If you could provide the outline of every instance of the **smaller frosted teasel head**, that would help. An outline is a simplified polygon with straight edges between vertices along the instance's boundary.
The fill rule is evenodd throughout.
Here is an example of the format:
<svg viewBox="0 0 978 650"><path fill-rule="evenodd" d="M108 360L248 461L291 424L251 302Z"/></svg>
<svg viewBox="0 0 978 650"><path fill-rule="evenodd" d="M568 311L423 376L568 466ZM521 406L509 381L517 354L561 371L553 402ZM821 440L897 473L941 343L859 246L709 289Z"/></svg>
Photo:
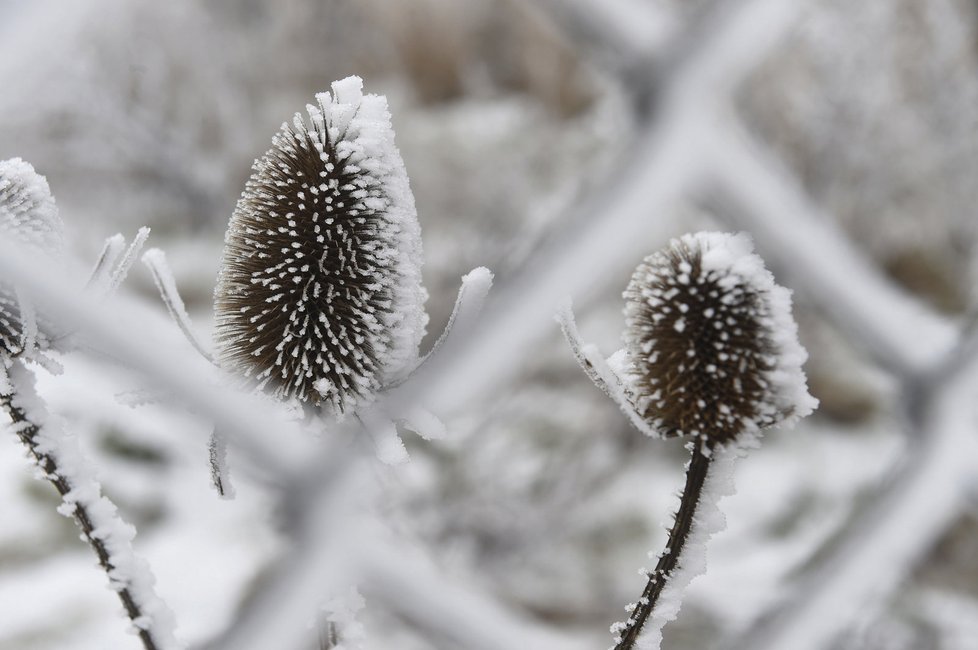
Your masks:
<svg viewBox="0 0 978 650"><path fill-rule="evenodd" d="M19 158L0 161L0 239L22 245L31 252L55 259L61 256L64 248L62 223L46 179L35 171L33 166ZM15 287L0 281L0 357L24 354L48 347L49 341L45 333L38 331L33 309L19 298Z"/></svg>
<svg viewBox="0 0 978 650"><path fill-rule="evenodd" d="M673 239L665 249L651 255L637 268L625 292L625 330L626 372L637 413L654 429L667 437L687 435L705 437L713 444L721 445L786 420L795 420L810 413L817 402L808 394L802 366L808 355L797 341L797 327L792 317L790 291L776 284L760 257L754 254L748 235L704 232Z"/></svg>
<svg viewBox="0 0 978 650"><path fill-rule="evenodd" d="M355 76L333 83L332 92L316 95L317 104L281 127L270 150L253 164L253 172L231 218L216 293L216 340L221 363L277 397L325 406L338 415L369 402L378 391L416 359L428 319L423 307L427 294L421 283L422 246L414 202L401 156L396 148L385 97L362 94L362 81Z"/></svg>

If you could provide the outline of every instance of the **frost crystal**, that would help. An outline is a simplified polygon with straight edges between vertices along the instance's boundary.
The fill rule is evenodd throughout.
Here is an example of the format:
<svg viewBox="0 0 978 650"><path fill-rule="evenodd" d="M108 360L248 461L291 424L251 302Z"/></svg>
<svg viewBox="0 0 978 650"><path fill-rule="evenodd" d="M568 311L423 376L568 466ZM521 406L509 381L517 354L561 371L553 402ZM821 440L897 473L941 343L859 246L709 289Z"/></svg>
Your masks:
<svg viewBox="0 0 978 650"><path fill-rule="evenodd" d="M746 234L696 233L672 240L666 249L647 257L636 270L624 294L626 325L624 336L628 375L634 389L636 410L652 427L668 437L683 435L706 436L719 445L783 421L793 421L810 413L818 402L808 394L802 365L808 356L797 340L797 327L791 315L790 291L777 285L759 257L752 253L752 243Z"/></svg>
<svg viewBox="0 0 978 650"><path fill-rule="evenodd" d="M55 258L60 256L64 248L62 223L46 179L37 173L31 165L19 158L0 161L0 238L13 240L40 254ZM42 332L38 332L35 311L19 297L14 286L0 284L0 356L23 354L47 347L48 343L47 336Z"/></svg>
<svg viewBox="0 0 978 650"><path fill-rule="evenodd" d="M231 218L216 293L216 341L222 363L276 396L325 405L338 414L368 403L382 386L415 359L428 319L423 307L427 294L421 283L422 246L414 201L400 154L396 148L385 97L362 94L362 81L355 76L333 83L332 92L317 95L317 106L307 105L307 118L298 113L273 139L273 147L259 159Z"/></svg>

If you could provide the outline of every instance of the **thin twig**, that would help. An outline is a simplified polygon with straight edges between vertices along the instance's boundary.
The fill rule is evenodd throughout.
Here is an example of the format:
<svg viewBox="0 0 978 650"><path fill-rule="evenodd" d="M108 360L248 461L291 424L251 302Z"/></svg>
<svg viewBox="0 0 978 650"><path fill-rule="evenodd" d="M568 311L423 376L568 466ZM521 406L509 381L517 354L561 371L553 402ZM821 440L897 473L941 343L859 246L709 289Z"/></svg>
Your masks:
<svg viewBox="0 0 978 650"><path fill-rule="evenodd" d="M25 411L17 405L15 393L0 395L0 404L9 415L14 424L13 430L27 449L33 460L66 503L72 506L71 514L81 529L85 539L95 552L100 566L115 584L118 580L112 577L116 569L106 545L101 536L97 535L92 516L80 500L70 500L70 495L75 487L70 479L62 473L54 456L41 448L38 438L40 426L31 420ZM120 586L115 589L128 617L132 622L143 645L146 650L163 650L164 646L158 644L151 631L144 626L148 616L143 611L128 587Z"/></svg>
<svg viewBox="0 0 978 650"><path fill-rule="evenodd" d="M648 573L648 582L630 617L624 624L624 633L614 650L632 650L646 622L654 610L663 590L674 573L693 527L694 520L713 457L709 444L704 437L697 437L693 446L691 458L687 469L685 486L682 494L680 506L669 534L666 547L660 556L654 570Z"/></svg>

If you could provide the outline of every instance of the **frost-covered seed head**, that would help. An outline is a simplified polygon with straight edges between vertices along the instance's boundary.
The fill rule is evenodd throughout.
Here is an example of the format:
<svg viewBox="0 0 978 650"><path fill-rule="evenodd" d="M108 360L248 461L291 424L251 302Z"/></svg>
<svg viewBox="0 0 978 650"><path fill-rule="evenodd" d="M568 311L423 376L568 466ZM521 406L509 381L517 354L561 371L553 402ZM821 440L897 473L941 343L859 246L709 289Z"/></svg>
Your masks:
<svg viewBox="0 0 978 650"><path fill-rule="evenodd" d="M332 93L317 94L317 106L307 106L307 117L298 114L275 135L272 148L253 165L253 172L231 218L216 293L216 341L223 364L278 397L325 405L338 414L370 401L383 384L414 359L428 319L422 307L427 295L421 283L422 256L419 224L404 165L396 148L385 97L362 94L362 80L352 77L332 84Z"/></svg>
<svg viewBox="0 0 978 650"><path fill-rule="evenodd" d="M807 356L797 341L797 327L791 315L790 292L776 284L745 234L697 233L672 240L666 249L647 257L636 270L624 294L626 323L624 340L636 408L652 427L668 437L684 435L704 436L719 445L786 420L794 420L811 412L817 403L809 394L801 367Z"/></svg>
<svg viewBox="0 0 978 650"><path fill-rule="evenodd" d="M35 171L33 166L19 158L0 161L0 238L18 243L39 254L55 258L61 255L64 247L62 222L46 179ZM35 328L34 324L26 323L14 287L0 283L0 357L25 353L24 346L28 341L41 350L48 346L48 339L44 334L31 332L25 340L26 330Z"/></svg>

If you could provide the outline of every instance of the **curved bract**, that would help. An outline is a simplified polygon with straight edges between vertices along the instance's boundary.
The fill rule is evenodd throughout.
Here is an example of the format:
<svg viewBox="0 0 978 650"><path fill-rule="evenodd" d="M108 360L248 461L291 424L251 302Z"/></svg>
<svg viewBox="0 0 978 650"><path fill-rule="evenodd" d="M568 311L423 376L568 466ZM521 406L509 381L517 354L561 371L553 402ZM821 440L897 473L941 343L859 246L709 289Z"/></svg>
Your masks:
<svg viewBox="0 0 978 650"><path fill-rule="evenodd" d="M221 363L277 397L324 405L336 413L348 412L365 403L390 379L416 359L428 319L423 307L427 294L421 283L422 246L414 202L401 156L396 148L385 97L361 94L362 80L352 77L332 84L332 93L318 94L316 106L307 106L307 117L299 114L274 137L272 149L255 162L252 174L231 218L216 293L216 342Z"/></svg>

